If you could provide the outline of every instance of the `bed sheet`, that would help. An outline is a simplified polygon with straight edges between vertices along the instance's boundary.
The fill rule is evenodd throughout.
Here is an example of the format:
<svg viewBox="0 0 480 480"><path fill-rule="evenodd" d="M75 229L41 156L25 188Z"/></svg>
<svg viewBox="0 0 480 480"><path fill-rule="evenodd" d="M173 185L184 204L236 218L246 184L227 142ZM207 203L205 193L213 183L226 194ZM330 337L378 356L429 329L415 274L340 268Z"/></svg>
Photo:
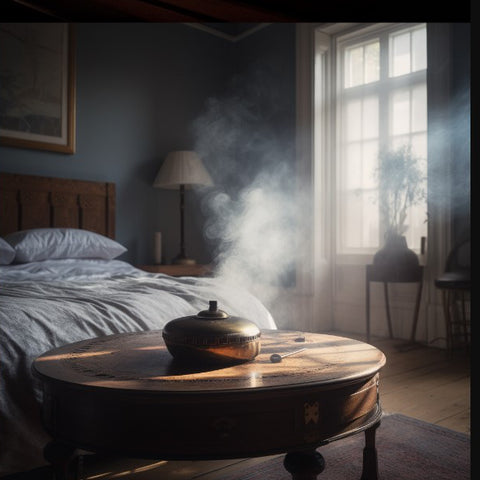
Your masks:
<svg viewBox="0 0 480 480"><path fill-rule="evenodd" d="M125 262L117 260L51 260L0 268L0 476L10 473L28 470L45 464L41 451L50 438L42 428L40 412L41 392L39 381L32 376L31 365L36 357L49 349L68 343L109 334L160 329L172 318L195 314L208 307L208 300L217 300L219 307L230 314L247 318L253 321L261 328L274 329L276 325L270 313L252 293L224 282L221 278L180 277L176 278L161 274L146 273Z"/></svg>

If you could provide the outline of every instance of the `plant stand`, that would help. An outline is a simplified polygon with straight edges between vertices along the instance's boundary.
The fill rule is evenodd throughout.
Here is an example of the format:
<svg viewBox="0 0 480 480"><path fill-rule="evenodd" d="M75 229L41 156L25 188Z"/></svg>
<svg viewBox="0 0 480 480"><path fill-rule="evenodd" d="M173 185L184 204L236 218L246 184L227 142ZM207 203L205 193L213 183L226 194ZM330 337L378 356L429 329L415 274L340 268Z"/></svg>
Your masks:
<svg viewBox="0 0 480 480"><path fill-rule="evenodd" d="M388 283L418 283L418 286L414 311L410 341L411 343L415 343L415 338L422 292L424 267L422 265L393 268L387 265L372 265L366 265L366 330L367 342L370 343L370 282L382 282L384 285L384 291L386 311L389 333L390 338L394 338L391 320L389 299L388 290Z"/></svg>

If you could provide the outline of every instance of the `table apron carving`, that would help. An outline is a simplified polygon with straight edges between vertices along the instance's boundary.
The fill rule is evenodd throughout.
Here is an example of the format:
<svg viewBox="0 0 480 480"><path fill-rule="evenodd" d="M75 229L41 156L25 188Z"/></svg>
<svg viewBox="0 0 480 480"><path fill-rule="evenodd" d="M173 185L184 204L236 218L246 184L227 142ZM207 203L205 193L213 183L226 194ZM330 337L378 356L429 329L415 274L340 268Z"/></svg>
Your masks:
<svg viewBox="0 0 480 480"><path fill-rule="evenodd" d="M286 394L278 392L273 399L268 393L260 391L239 397L234 393L208 396L204 394L190 395L143 395L125 392L120 398L117 393L99 390L83 392L79 401L78 389L62 387L59 391L53 386L46 386L44 393L44 424L53 437L87 450L122 453L126 456L156 458L173 459L194 459L199 457L213 459L258 456L284 452L289 449L308 445L317 446L338 434L349 430L356 420L375 413L377 409L377 376L371 379L358 381L354 385L324 388L317 387L299 388Z"/></svg>

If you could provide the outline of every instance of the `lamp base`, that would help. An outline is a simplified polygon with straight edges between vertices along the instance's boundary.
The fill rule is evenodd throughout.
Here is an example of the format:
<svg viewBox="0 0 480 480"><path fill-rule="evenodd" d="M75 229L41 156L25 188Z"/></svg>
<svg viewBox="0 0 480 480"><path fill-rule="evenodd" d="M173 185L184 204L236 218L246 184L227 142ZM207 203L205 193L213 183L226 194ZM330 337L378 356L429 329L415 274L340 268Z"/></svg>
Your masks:
<svg viewBox="0 0 480 480"><path fill-rule="evenodd" d="M184 257L184 256L179 255L173 259L172 262L173 264L182 265L192 265L196 264L196 260L194 259Z"/></svg>

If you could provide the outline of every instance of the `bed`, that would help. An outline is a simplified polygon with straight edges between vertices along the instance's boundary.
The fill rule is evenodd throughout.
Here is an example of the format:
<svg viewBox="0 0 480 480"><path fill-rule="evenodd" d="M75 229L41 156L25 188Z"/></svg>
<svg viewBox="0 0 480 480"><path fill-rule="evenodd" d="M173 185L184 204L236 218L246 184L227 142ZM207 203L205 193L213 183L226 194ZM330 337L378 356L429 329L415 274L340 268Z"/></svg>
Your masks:
<svg viewBox="0 0 480 480"><path fill-rule="evenodd" d="M107 183L0 173L0 477L12 473L29 470L46 464L41 451L50 438L42 426L40 414L41 393L38 382L31 374L31 364L35 357L52 348L68 343L98 336L124 332L158 330L173 318L194 314L206 308L209 300L215 299L224 311L253 320L261 328L274 329L276 325L270 313L253 294L215 277L174 277L144 272L118 258L126 249L115 240L115 184Z"/></svg>

